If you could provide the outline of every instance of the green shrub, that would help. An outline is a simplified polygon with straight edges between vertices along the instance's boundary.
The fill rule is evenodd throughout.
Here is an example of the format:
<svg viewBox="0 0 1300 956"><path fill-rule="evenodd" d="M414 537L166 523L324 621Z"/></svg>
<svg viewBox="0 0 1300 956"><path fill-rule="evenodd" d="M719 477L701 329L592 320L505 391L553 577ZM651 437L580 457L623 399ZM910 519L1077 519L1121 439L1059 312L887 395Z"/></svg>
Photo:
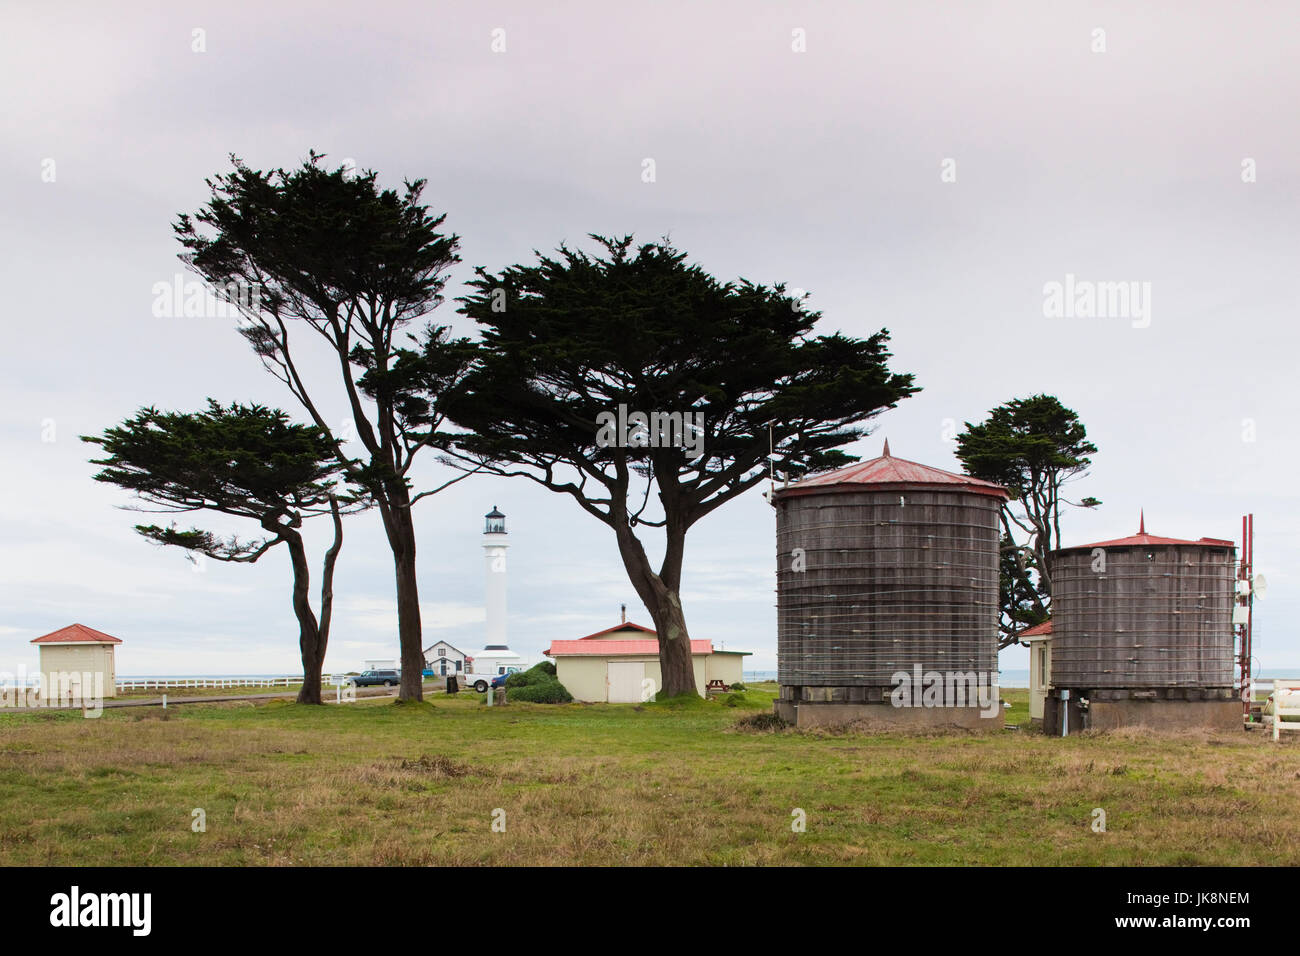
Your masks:
<svg viewBox="0 0 1300 956"><path fill-rule="evenodd" d="M556 665L551 662L542 662L525 671L513 673L507 677L504 685L508 688L520 688L556 679Z"/></svg>
<svg viewBox="0 0 1300 956"><path fill-rule="evenodd" d="M747 689L745 685L741 682L737 682L729 686L730 690L736 692L743 692Z"/></svg>
<svg viewBox="0 0 1300 956"><path fill-rule="evenodd" d="M553 677L547 675L543 678L539 677L525 684L508 687L507 692L507 700L541 703L571 703L574 697Z"/></svg>

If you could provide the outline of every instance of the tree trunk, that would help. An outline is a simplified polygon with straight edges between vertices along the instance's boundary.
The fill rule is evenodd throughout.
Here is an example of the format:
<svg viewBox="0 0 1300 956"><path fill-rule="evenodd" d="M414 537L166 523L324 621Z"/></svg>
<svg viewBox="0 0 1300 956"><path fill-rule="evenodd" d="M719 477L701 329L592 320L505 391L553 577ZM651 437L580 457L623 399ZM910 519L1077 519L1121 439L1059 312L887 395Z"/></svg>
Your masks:
<svg viewBox="0 0 1300 956"><path fill-rule="evenodd" d="M659 639L659 654L664 696L669 697L698 694L693 666L690 641L678 593L664 588L657 606L649 608Z"/></svg>
<svg viewBox="0 0 1300 956"><path fill-rule="evenodd" d="M330 505L334 531L334 540L324 559L323 566L320 611L320 643L323 659L328 640L332 615L332 604L333 594L332 585L336 563L343 542L343 529L340 510L337 499L334 495L330 495Z"/></svg>
<svg viewBox="0 0 1300 956"><path fill-rule="evenodd" d="M625 520L615 520L614 528L621 555L631 583L641 598L654 623L658 639L663 696L670 697L689 695L698 696L693 667L690 640L678 591L685 532L670 525L667 531L667 543L664 565L659 575L654 572L639 540L632 532Z"/></svg>
<svg viewBox="0 0 1300 956"><path fill-rule="evenodd" d="M299 704L323 704L322 693L322 676L323 652L318 651L313 638L305 628L300 627L300 644L301 658L304 670L304 681L296 699Z"/></svg>
<svg viewBox="0 0 1300 956"><path fill-rule="evenodd" d="M300 651L304 675L303 684L296 701L306 704L322 704L321 672L324 655L324 648L316 616L311 607L309 595L310 573L302 538L296 531L281 528L280 532L284 537L290 553L293 570L293 605L300 629Z"/></svg>
<svg viewBox="0 0 1300 956"><path fill-rule="evenodd" d="M342 546L343 530L337 499L331 494L330 503L334 529L334 539L324 558L322 570L322 581L320 603L320 620L315 648L311 655L314 667L308 672L308 651L303 650L304 684L298 699L300 703L321 703L323 662L326 656L332 613L333 590L332 585L337 558ZM310 673L314 686L314 696L308 694L308 677Z"/></svg>
<svg viewBox="0 0 1300 956"><path fill-rule="evenodd" d="M394 503L389 512L389 536L394 556L401 668L400 701L421 701L423 697L423 664L422 631L416 570L416 543L408 491L400 484L393 488L389 499Z"/></svg>

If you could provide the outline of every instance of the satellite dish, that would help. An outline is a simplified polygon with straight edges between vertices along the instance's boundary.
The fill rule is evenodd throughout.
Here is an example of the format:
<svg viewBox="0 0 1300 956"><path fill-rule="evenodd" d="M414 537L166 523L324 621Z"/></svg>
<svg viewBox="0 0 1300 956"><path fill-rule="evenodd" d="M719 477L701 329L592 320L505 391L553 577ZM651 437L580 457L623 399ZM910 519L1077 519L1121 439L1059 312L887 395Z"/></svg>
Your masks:
<svg viewBox="0 0 1300 956"><path fill-rule="evenodd" d="M1255 597L1261 598L1265 596L1267 591L1267 582L1265 578L1262 574L1255 574L1253 581L1253 592Z"/></svg>

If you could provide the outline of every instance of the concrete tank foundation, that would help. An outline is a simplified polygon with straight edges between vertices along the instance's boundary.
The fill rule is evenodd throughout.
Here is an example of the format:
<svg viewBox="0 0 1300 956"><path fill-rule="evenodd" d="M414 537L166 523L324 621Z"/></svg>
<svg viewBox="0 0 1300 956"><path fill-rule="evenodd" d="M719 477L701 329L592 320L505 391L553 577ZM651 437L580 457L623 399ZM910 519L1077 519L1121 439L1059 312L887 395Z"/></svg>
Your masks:
<svg viewBox="0 0 1300 956"><path fill-rule="evenodd" d="M777 716L800 729L848 727L866 731L899 732L941 730L960 730L983 733L1003 730L1004 722L1000 703L994 716L979 707L895 707L887 703L843 703L811 701L776 700L773 709Z"/></svg>
<svg viewBox="0 0 1300 956"><path fill-rule="evenodd" d="M1081 707L1078 695L1072 694L1069 701L1068 732L1074 734L1087 730L1108 731L1129 727L1163 731L1239 731L1243 725L1242 705L1231 688L1188 690L1179 698L1160 696L1111 695L1114 699L1097 699L1082 695L1089 701L1086 711ZM1062 709L1063 701L1057 696L1050 694L1044 702L1043 733L1061 737Z"/></svg>

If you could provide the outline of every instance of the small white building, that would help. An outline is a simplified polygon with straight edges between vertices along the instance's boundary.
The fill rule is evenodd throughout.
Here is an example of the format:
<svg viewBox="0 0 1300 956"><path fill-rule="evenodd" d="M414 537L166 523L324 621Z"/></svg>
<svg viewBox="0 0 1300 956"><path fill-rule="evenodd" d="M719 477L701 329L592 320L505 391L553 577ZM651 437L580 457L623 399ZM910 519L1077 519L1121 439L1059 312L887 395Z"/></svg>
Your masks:
<svg viewBox="0 0 1300 956"><path fill-rule="evenodd" d="M646 679L652 682L652 695L663 688L657 632L625 620L620 624L579 639L554 641L544 653L556 661L558 680L577 700L587 702L639 703L646 699ZM743 658L752 652L717 649L708 640L691 640L692 661L697 692L704 697L710 688L726 687L742 681Z"/></svg>
<svg viewBox="0 0 1300 956"><path fill-rule="evenodd" d="M467 655L447 642L443 641L431 645L424 650L425 667L436 675L443 676L450 674L461 674L465 669Z"/></svg>
<svg viewBox="0 0 1300 956"><path fill-rule="evenodd" d="M80 624L74 624L30 641L39 646L42 681L42 696L52 700L68 690L70 681L75 682L82 696L98 696L102 689L102 697L115 698L115 646L122 643L120 639ZM90 674L90 684L86 683L86 676Z"/></svg>
<svg viewBox="0 0 1300 956"><path fill-rule="evenodd" d="M1030 690L1029 705L1031 725L1041 725L1044 715L1044 706L1046 697L1051 685L1051 662L1052 622L1049 620L1021 632L1018 636L1020 641L1029 648L1030 660Z"/></svg>
<svg viewBox="0 0 1300 956"><path fill-rule="evenodd" d="M363 670L400 670L398 659L368 659L363 661Z"/></svg>

